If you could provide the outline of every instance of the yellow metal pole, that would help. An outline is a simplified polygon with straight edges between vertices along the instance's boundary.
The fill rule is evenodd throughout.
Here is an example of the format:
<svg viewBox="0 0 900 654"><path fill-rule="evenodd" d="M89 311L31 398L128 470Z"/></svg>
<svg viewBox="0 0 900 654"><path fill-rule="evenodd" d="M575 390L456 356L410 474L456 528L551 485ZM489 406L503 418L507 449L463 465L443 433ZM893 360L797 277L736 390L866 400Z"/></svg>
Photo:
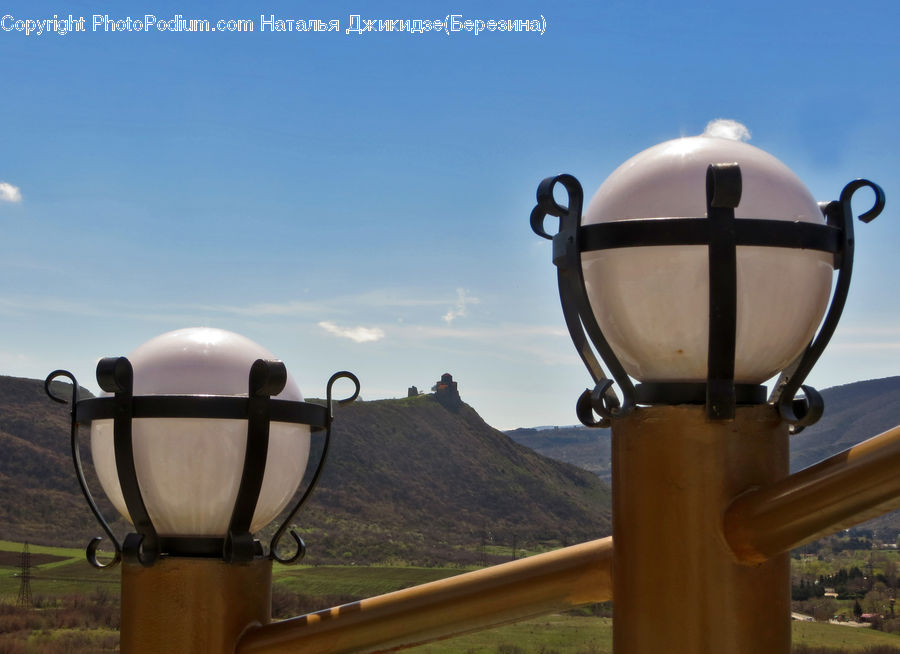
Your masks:
<svg viewBox="0 0 900 654"><path fill-rule="evenodd" d="M519 620L588 603L611 600L612 538L607 538L523 559L295 618L252 629L240 640L236 652L240 654L271 654L291 652L314 654L383 651L398 649Z"/></svg>
<svg viewBox="0 0 900 654"><path fill-rule="evenodd" d="M787 654L790 650L789 559L782 554L756 566L740 565L722 535L722 516L735 497L750 488L772 484L788 474L788 431L772 406L738 407L734 422L708 422L703 406L661 406L642 408L612 422L614 554L614 653L619 654Z"/></svg>
<svg viewBox="0 0 900 654"><path fill-rule="evenodd" d="M132 564L122 565L122 611L120 635L120 650L124 654L233 654L236 641L246 629L269 622L271 602L271 560L258 560L248 564L228 564L216 559L192 558L165 558L148 568Z"/></svg>
<svg viewBox="0 0 900 654"><path fill-rule="evenodd" d="M776 483L745 494L738 498L725 514L725 535L737 556L743 561L751 563L765 560L804 543L900 507L900 425Z"/></svg>

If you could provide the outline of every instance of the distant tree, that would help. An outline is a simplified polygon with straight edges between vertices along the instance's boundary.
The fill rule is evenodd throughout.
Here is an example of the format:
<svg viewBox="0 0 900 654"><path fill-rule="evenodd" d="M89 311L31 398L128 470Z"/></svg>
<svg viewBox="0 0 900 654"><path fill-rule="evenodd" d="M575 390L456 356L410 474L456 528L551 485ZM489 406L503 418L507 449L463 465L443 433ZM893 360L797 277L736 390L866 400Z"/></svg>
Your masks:
<svg viewBox="0 0 900 654"><path fill-rule="evenodd" d="M792 600L797 601L804 601L810 599L810 592L809 585L805 581L801 579L799 584L795 585L792 585Z"/></svg>
<svg viewBox="0 0 900 654"><path fill-rule="evenodd" d="M881 584L876 584L878 585L866 594L862 603L865 612L879 614L883 615L889 612L889 605L890 597L885 587Z"/></svg>
<svg viewBox="0 0 900 654"><path fill-rule="evenodd" d="M863 610L858 600L855 600L853 610L854 615L857 622L859 622L863 613Z"/></svg>
<svg viewBox="0 0 900 654"><path fill-rule="evenodd" d="M896 562L894 559L890 558L885 560L884 567L884 576L885 576L887 585L892 588L896 588L898 584L898 567Z"/></svg>
<svg viewBox="0 0 900 654"><path fill-rule="evenodd" d="M812 614L816 621L825 622L832 619L837 610L838 606L837 602L830 598L819 599L811 600Z"/></svg>

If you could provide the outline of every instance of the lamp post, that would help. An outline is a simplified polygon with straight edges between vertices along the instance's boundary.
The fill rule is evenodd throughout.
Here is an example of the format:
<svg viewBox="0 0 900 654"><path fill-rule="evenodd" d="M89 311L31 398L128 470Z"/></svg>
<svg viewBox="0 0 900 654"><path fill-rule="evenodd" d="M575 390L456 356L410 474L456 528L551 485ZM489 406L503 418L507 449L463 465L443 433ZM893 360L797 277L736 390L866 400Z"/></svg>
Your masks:
<svg viewBox="0 0 900 654"><path fill-rule="evenodd" d="M777 535L778 545L762 555L749 544L765 540L751 520L775 504L754 496L737 505L743 513L728 510L738 497L757 488L770 489L788 477L788 435L818 421L825 407L820 394L803 382L833 334L846 299L853 260L852 194L865 186L875 193L875 205L859 219L869 222L884 208L884 191L867 179L849 183L835 202L817 204L799 179L776 158L746 143L711 137L690 137L659 144L626 161L601 186L582 214L583 189L571 174L547 178L539 186L531 223L536 234L552 240L563 312L572 339L595 384L578 399L575 412L587 427L612 426L613 538L614 651L624 654L723 652L785 654L790 650L788 543L801 532L805 538L815 530L809 525ZM551 235L544 227L546 216L559 217L559 231ZM568 194L567 206L553 198L558 185ZM779 375L770 395L762 383ZM786 509L777 518L794 528ZM595 351L611 373L608 379Z"/></svg>
<svg viewBox="0 0 900 654"><path fill-rule="evenodd" d="M52 381L63 376L71 381L71 445L77 476L86 500L113 546L113 558L105 563L98 558L99 536L87 548L88 561L100 569L123 562L121 644L122 652L232 652L243 631L270 621L272 559L287 564L301 559L306 547L296 532L291 532L297 551L285 558L279 551L279 542L317 481L327 452L333 413L332 388L337 380L347 378L356 386L352 396L338 403L350 402L358 396L359 382L351 372L338 372L328 380L325 405L306 403L284 365L263 348L238 334L210 328L195 328L166 333L140 346L128 357L102 359L97 366L97 379L105 397L79 400L76 377L64 370L53 371L44 383L48 394L59 403L68 401L49 390ZM135 528L120 542L99 510L86 483L80 457L78 425L91 423L91 449L97 475L111 503ZM307 467L311 429L326 430L322 457L308 487L265 549L252 535L274 520L291 500Z"/></svg>
<svg viewBox="0 0 900 654"><path fill-rule="evenodd" d="M325 405L306 403L283 365L262 347L234 333L205 328L180 330L152 339L127 356L100 360L96 376L105 396L79 400L78 383L70 372L56 369L45 380L45 391L55 401L70 404L72 454L81 491L112 546L112 559L98 557L99 536L87 548L87 560L98 569L122 564L122 609L120 644L122 653L212 654L302 652L310 654L345 653L400 648L583 604L609 600L611 589L612 542L606 538L278 622L271 621L272 562L296 563L306 551L301 537L291 532L296 551L285 558L277 548L292 520L315 486L328 450L333 413L332 389L342 377L354 383L354 393L337 404L352 402L359 395L359 382L351 372L337 372L328 380ZM102 515L86 483L80 455L79 425L91 424L92 453L98 478L113 505L135 528L121 542ZM326 431L321 458L309 484L265 549L252 535L276 517L295 492L307 463L310 430ZM54 393L50 384L61 377L73 384L69 399Z"/></svg>

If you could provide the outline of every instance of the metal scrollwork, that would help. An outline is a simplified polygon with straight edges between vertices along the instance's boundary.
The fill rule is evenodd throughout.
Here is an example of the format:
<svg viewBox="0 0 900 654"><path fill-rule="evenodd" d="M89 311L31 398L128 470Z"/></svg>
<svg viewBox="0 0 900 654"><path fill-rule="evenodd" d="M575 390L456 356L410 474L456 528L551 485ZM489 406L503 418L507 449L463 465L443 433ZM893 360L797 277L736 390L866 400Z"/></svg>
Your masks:
<svg viewBox="0 0 900 654"><path fill-rule="evenodd" d="M306 546L300 535L292 528L289 532L297 549L291 556L283 557L278 553L278 546L300 509L304 505L319 481L330 446L331 426L333 419L333 386L339 379L349 379L354 385L354 392L348 397L337 401L338 406L352 402L359 396L360 388L360 383L358 379L353 373L346 371L341 371L331 375L326 388L326 397L327 415L323 447L318 464L309 484L296 504L271 539L269 547L269 557L285 565L295 563L303 558L306 552Z"/></svg>
<svg viewBox="0 0 900 654"><path fill-rule="evenodd" d="M63 404L69 404L71 417L70 432L71 452L78 482L82 492L94 516L114 546L114 555L112 560L105 563L99 561L97 554L102 538L98 537L93 538L86 549L86 559L94 567L100 569L113 567L121 561L122 555L122 546L111 529L108 523L103 517L86 483L80 453L76 407L79 400L79 387L76 379L73 374L65 370L55 370L48 375L44 383L44 391L53 401ZM72 395L68 400L54 393L51 383L61 377L71 380L72 388Z"/></svg>
<svg viewBox="0 0 900 654"><path fill-rule="evenodd" d="M559 293L564 316L571 338L595 385L594 390L586 389L576 403L576 413L583 425L590 427L609 427L611 417L626 414L634 408L634 386L606 339L597 323L586 293L581 262L581 216L583 200L583 189L575 177L568 173L543 179L537 190L537 203L530 216L531 227L537 235L553 241L553 263L557 266ZM609 369L623 396L621 403L612 389L613 381L608 379L590 344L594 345L600 357ZM552 236L543 228L547 215L558 217L560 224L558 233ZM568 206L563 206L556 202L553 193L556 184L562 184L568 195Z"/></svg>
<svg viewBox="0 0 900 654"><path fill-rule="evenodd" d="M845 209L846 215L853 216L852 211L851 200L854 193L861 188L869 188L875 193L875 201L871 209L870 209L857 217L861 222L868 223L880 215L884 208L886 200L885 194L882 188L877 184L869 180L860 178L853 181L847 184L842 191L840 198L840 202L844 205Z"/></svg>
<svg viewBox="0 0 900 654"><path fill-rule="evenodd" d="M881 213L885 205L885 194L880 186L866 179L857 179L847 184L842 191L839 200L827 203L822 209L828 225L838 228L841 234L841 246L835 256L835 267L839 270L832 299L824 320L817 334L797 359L789 365L781 375L769 399L776 404L780 414L791 426L791 433L799 433L805 427L814 424L821 416L824 410L824 402L818 392L802 383L818 360L834 333L846 302L852 271L855 242L853 222L852 195L861 188L869 188L875 193L875 201L872 207L857 218L864 223L871 222ZM804 397L799 398L795 395L802 388Z"/></svg>

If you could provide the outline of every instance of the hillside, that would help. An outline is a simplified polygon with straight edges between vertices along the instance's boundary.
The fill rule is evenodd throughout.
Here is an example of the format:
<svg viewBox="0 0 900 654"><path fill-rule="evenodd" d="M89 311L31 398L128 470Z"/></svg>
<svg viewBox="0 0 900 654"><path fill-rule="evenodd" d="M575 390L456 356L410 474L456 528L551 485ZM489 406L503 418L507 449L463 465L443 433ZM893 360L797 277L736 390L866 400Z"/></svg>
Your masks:
<svg viewBox="0 0 900 654"><path fill-rule="evenodd" d="M791 439L791 471L800 469L900 424L900 376L854 383L826 389L822 393L826 406L826 414L820 422ZM884 528L891 532L900 531L900 511L896 511L863 523L861 527L878 530Z"/></svg>
<svg viewBox="0 0 900 654"><path fill-rule="evenodd" d="M791 438L791 470L798 470L900 424L900 376L853 383L826 389L821 392L827 409L821 421Z"/></svg>
<svg viewBox="0 0 900 654"><path fill-rule="evenodd" d="M611 483L611 452L610 429L598 428L591 429L581 426L568 426L547 428L521 428L504 432L515 441L532 449L547 457L577 465L597 475L607 483Z"/></svg>
<svg viewBox="0 0 900 654"><path fill-rule="evenodd" d="M84 544L100 530L89 522L93 520L76 481L69 448L69 420L67 407L50 401L44 393L41 381L0 376L0 538L48 544Z"/></svg>
<svg viewBox="0 0 900 654"><path fill-rule="evenodd" d="M791 469L798 470L900 424L900 376L858 382L826 389L821 392L827 409L821 421L791 438ZM519 443L525 445L546 456L571 463L593 472L608 481L610 473L610 435L608 429L590 429L580 426L545 428L522 428L504 432Z"/></svg>
<svg viewBox="0 0 900 654"><path fill-rule="evenodd" d="M900 376L881 379L863 381L826 389L821 392L826 404L825 416L818 423L790 439L791 471L796 471L900 424ZM610 478L610 435L608 429L590 429L583 427L559 427L547 429L518 429L506 432L510 437L544 455L578 465L598 475L608 482ZM900 528L900 511L876 519L873 525Z"/></svg>
<svg viewBox="0 0 900 654"><path fill-rule="evenodd" d="M428 395L409 399L360 402L337 409L329 461L313 497L297 520L309 548L308 562L381 562L390 560L424 564L480 561L483 537L487 545L533 549L601 537L610 533L609 488L595 476L574 466L542 457L487 425L469 405L447 408ZM37 543L82 546L100 532L79 492L69 456L67 407L53 403L44 395L40 381L0 377L0 538ZM116 531L123 534L127 527L119 520ZM95 496L103 494L94 483ZM487 553L484 560L499 560Z"/></svg>

